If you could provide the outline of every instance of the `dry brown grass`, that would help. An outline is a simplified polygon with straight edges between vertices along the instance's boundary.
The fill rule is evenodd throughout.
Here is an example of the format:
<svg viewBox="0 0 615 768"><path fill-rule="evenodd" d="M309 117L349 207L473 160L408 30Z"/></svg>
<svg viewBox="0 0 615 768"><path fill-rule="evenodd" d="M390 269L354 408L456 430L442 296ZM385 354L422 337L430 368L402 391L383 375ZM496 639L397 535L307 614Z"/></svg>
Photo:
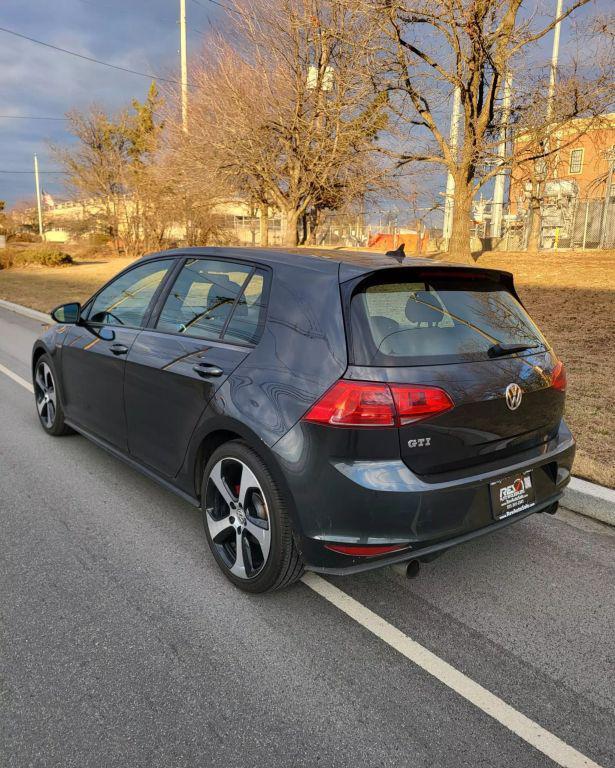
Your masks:
<svg viewBox="0 0 615 768"><path fill-rule="evenodd" d="M131 263L132 259L116 258L109 258L101 260L76 259L74 265L56 268L33 266L0 270L0 299L19 303L46 312L59 304L74 300L83 302L101 285L126 266Z"/></svg>
<svg viewBox="0 0 615 768"><path fill-rule="evenodd" d="M575 475L615 488L615 252L562 252L533 254L519 253L487 253L478 260L479 265L503 268L513 272L518 292L527 309L566 365L568 375L567 420L577 440L577 455L574 468Z"/></svg>
<svg viewBox="0 0 615 768"><path fill-rule="evenodd" d="M513 272L519 293L528 310L566 364L568 375L567 418L578 442L574 474L602 484L615 487L615 327L615 252L560 252L551 253L486 253L479 258L479 265L506 269ZM66 301L86 299L104 282L130 263L129 259L105 258L97 262L91 258L78 260L74 266L59 268L33 267L0 271L0 298L23 304L44 311Z"/></svg>

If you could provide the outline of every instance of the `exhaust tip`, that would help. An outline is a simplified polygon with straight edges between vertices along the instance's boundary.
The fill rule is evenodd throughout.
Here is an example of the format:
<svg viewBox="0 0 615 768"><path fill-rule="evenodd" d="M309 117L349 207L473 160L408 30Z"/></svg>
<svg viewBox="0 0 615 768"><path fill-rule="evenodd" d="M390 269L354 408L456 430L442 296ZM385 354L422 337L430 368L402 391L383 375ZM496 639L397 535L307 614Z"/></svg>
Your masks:
<svg viewBox="0 0 615 768"><path fill-rule="evenodd" d="M411 579L415 578L419 575L420 569L420 564L419 560L412 560L408 562L406 569L406 578Z"/></svg>
<svg viewBox="0 0 615 768"><path fill-rule="evenodd" d="M406 578L411 579L415 578L419 575L420 567L420 563L418 559L414 559L407 562L404 562L393 565L392 568L397 574Z"/></svg>

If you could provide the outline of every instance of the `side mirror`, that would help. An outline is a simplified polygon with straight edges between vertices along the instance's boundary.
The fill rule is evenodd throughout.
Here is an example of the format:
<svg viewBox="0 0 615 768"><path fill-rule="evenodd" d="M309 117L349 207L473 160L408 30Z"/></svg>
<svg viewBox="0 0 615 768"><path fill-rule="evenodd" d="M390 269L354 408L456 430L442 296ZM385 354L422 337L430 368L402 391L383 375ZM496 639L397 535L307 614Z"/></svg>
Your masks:
<svg viewBox="0 0 615 768"><path fill-rule="evenodd" d="M81 306L79 302L74 302L61 305L55 308L51 313L52 319L59 323L76 324L80 321Z"/></svg>

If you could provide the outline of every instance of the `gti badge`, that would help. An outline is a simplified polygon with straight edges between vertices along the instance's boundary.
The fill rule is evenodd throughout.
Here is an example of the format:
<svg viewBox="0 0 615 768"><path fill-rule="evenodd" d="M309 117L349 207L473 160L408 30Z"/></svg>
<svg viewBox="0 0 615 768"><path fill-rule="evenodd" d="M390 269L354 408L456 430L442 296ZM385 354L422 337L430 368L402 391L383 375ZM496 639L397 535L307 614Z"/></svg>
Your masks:
<svg viewBox="0 0 615 768"><path fill-rule="evenodd" d="M422 447L426 447L430 446L431 442L431 436L426 438L410 439L408 442L408 447L411 448Z"/></svg>
<svg viewBox="0 0 615 768"><path fill-rule="evenodd" d="M520 386L515 383L511 383L506 388L505 393L506 403L509 409L512 411L516 410L520 405L522 400L523 392Z"/></svg>

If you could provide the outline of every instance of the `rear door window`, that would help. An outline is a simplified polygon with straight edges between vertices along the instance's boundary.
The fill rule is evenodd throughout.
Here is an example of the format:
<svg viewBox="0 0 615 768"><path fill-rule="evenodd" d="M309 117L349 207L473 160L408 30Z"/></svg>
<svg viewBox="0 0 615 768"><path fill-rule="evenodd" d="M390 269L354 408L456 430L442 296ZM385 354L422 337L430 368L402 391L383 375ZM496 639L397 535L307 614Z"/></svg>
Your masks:
<svg viewBox="0 0 615 768"><path fill-rule="evenodd" d="M265 274L256 271L250 279L243 293L238 301L224 333L224 340L232 343L249 344L256 343L260 334L265 307L264 298Z"/></svg>
<svg viewBox="0 0 615 768"><path fill-rule="evenodd" d="M190 259L184 265L172 287L158 318L157 329L162 331L207 339L225 340L237 343L255 343L261 326L262 302L264 276L252 267L232 262L200 259Z"/></svg>
<svg viewBox="0 0 615 768"><path fill-rule="evenodd" d="M388 278L377 281L371 279L356 291L351 300L351 336L355 365L396 366L488 359L494 356L505 356L511 346L526 348L514 350L516 354L529 354L547 348L547 343L519 302L500 282L486 277L442 276L441 272L436 278L425 274L416 279L403 280Z"/></svg>

